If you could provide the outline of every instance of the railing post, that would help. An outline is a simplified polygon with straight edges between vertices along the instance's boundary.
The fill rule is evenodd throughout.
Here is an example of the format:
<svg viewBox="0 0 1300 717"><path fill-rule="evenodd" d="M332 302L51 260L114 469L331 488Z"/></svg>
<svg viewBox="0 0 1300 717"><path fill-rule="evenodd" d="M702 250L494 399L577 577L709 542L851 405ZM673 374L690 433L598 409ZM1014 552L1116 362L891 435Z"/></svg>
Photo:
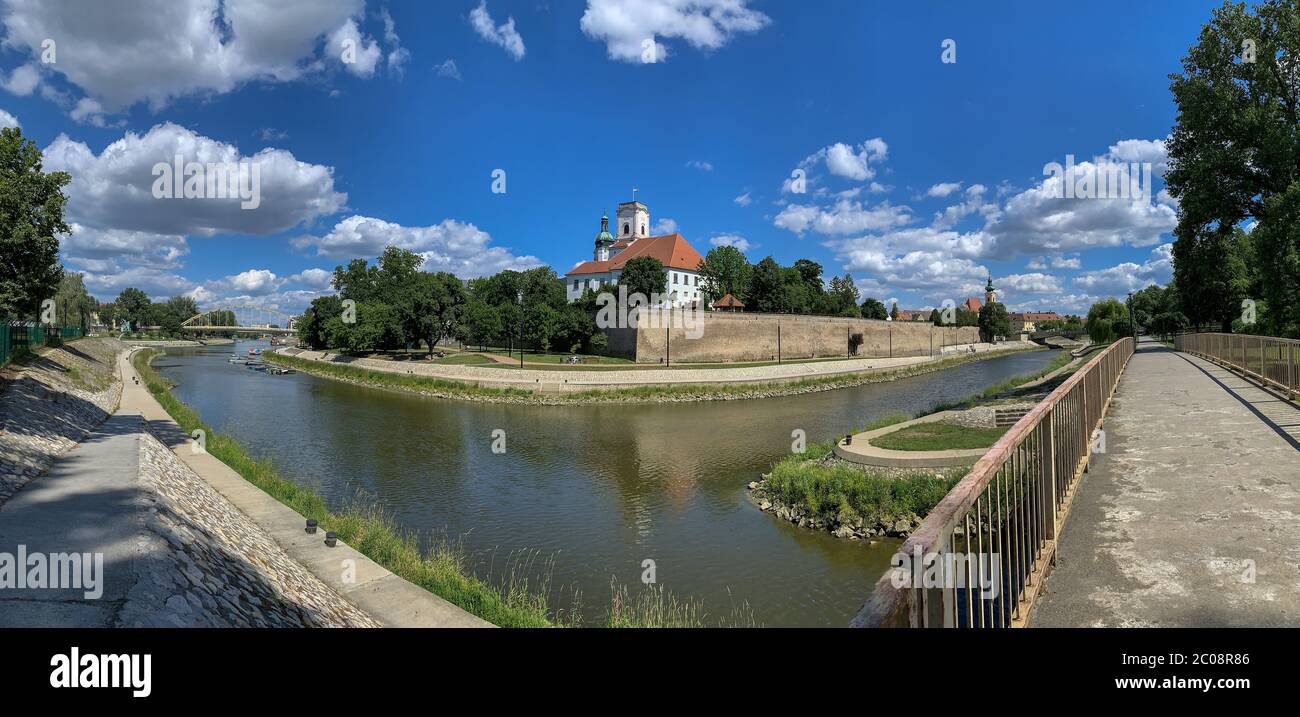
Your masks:
<svg viewBox="0 0 1300 717"><path fill-rule="evenodd" d="M1044 512L1043 516L1044 538L1053 540L1056 536L1056 518L1057 514L1056 495L1056 456L1053 431L1055 406L1045 414L1040 424L1042 450L1039 457L1042 486L1046 489L1041 491L1044 495L1043 506Z"/></svg>

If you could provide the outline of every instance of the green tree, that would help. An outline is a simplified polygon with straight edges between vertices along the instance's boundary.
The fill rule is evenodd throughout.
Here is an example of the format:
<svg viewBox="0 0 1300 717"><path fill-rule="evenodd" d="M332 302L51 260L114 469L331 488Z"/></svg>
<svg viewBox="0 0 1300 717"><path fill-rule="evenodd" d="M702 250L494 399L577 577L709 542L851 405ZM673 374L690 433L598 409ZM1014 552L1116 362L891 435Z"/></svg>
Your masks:
<svg viewBox="0 0 1300 717"><path fill-rule="evenodd" d="M336 319L342 314L342 299L336 295L328 295L314 299L306 310L300 316L296 325L298 339L304 344L315 350L319 350L331 347L328 341L326 325L330 319Z"/></svg>
<svg viewBox="0 0 1300 717"><path fill-rule="evenodd" d="M460 334L462 341L468 344L478 344L481 350L486 343L495 339L502 334L503 328L501 313L496 306L487 303L480 298L474 296L466 302L463 318L460 328Z"/></svg>
<svg viewBox="0 0 1300 717"><path fill-rule="evenodd" d="M455 335L462 315L462 308L465 303L465 294L462 282L452 274L445 272L431 273L417 272L409 280L412 284L410 301L404 300L401 305L407 324L407 335L417 337L426 343L430 356L438 342Z"/></svg>
<svg viewBox="0 0 1300 717"><path fill-rule="evenodd" d="M64 272L54 297L55 303L55 316L54 323L64 326L75 326L87 329L90 323L90 316L96 307L96 301L86 292L82 273Z"/></svg>
<svg viewBox="0 0 1300 717"><path fill-rule="evenodd" d="M707 301L710 305L729 293L744 302L746 298L752 268L745 256L733 246L718 246L708 252L698 269L701 276L702 287Z"/></svg>
<svg viewBox="0 0 1300 717"><path fill-rule="evenodd" d="M898 320L899 314L899 309L896 301L892 303L892 306L889 313L889 318L892 320Z"/></svg>
<svg viewBox="0 0 1300 717"><path fill-rule="evenodd" d="M639 293L648 298L653 294L666 295L667 285L667 273L662 262L652 257L637 257L626 262L619 278L619 285L626 286L629 294Z"/></svg>
<svg viewBox="0 0 1300 717"><path fill-rule="evenodd" d="M981 307L977 319L981 340L985 342L991 342L1000 337L1009 337L1011 333L1011 325L1009 315L1004 304L997 302L991 302Z"/></svg>
<svg viewBox="0 0 1300 717"><path fill-rule="evenodd" d="M1169 76L1179 117L1167 145L1171 167L1165 178L1168 191L1178 200L1179 213L1173 250L1175 280L1185 314L1193 324L1216 323L1226 332L1240 315L1242 298L1262 300L1274 309L1265 318L1265 330L1283 333L1300 332L1300 296L1300 233L1296 228L1300 210L1300 85L1295 78L1295 62L1300 53L1300 7L1295 0L1267 0L1253 5L1227 2L1216 10L1183 60L1182 72ZM1256 222L1249 243L1239 227L1250 220ZM1262 295L1246 297L1253 282Z"/></svg>
<svg viewBox="0 0 1300 717"><path fill-rule="evenodd" d="M137 330L142 326L150 325L151 313L151 303L148 296L140 289L132 287L123 290L115 301L120 321L129 322L133 332Z"/></svg>
<svg viewBox="0 0 1300 717"><path fill-rule="evenodd" d="M745 301L750 310L769 313L778 313L784 311L789 300L785 293L784 271L772 256L768 256L753 267Z"/></svg>
<svg viewBox="0 0 1300 717"><path fill-rule="evenodd" d="M851 317L861 317L861 311L858 305L859 293L851 276L847 273L842 277L833 277L830 281L830 288L826 295L826 314Z"/></svg>
<svg viewBox="0 0 1300 717"><path fill-rule="evenodd" d="M883 303L877 299L869 297L862 303L861 311L863 318L877 320L884 320L888 317L888 313Z"/></svg>
<svg viewBox="0 0 1300 717"><path fill-rule="evenodd" d="M70 228L63 219L67 199L62 190L71 177L65 172L44 173L41 153L33 142L24 138L19 128L0 128L0 319L37 319L42 300L54 298L64 271L58 260L59 243L56 235L70 233Z"/></svg>

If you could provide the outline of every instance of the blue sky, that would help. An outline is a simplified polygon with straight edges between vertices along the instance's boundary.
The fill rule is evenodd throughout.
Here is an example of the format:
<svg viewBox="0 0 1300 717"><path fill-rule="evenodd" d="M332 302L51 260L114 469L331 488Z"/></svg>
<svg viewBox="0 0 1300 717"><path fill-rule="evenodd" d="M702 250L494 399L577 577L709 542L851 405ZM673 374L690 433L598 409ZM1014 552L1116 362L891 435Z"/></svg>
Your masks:
<svg viewBox="0 0 1300 717"><path fill-rule="evenodd" d="M442 2L286 1L270 12L244 0L158 0L107 8L74 0L0 0L5 43L0 54L0 124L18 124L47 154L47 167L71 171L69 218L77 227L63 254L101 299L137 285L156 297L189 293L205 304L258 303L295 311L328 288L326 272L353 256L372 256L388 242L426 254L426 267L471 276L546 263L561 273L589 255L600 216L638 189L660 229L680 231L702 253L720 243L735 243L754 262L770 254L783 263L812 257L830 274L851 273L863 293L918 309L976 294L990 273L1010 307L1083 311L1092 300L1167 281L1175 202L1160 192L1163 144L1176 116L1167 83L1215 2L790 2L771 0L449 0ZM154 199L152 166L180 151L188 158L260 161L262 199L256 210L222 199ZM1043 166L1067 157L1151 163L1155 190L1147 202L1052 197ZM806 193L788 191L796 168L806 176ZM492 193L492 172L505 171L506 192ZM956 62L943 63L943 42L955 41ZM53 40L54 62L43 62L44 40ZM654 42L655 62L642 61L647 41Z"/></svg>

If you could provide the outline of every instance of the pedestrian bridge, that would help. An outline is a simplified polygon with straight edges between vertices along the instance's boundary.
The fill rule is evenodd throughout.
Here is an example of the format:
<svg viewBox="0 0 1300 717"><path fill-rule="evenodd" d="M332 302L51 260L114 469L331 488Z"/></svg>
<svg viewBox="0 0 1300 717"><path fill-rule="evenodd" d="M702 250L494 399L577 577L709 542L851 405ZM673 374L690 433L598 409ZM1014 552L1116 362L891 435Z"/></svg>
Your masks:
<svg viewBox="0 0 1300 717"><path fill-rule="evenodd" d="M1093 359L1012 428L930 514L898 552L940 565L939 580L909 584L897 569L884 575L852 624L869 627L1300 626L1300 590L1296 590L1300 548L1300 422L1300 341L1219 334L1178 336L1175 350L1153 341L1121 340ZM970 554L999 557L997 561L961 559Z"/></svg>
<svg viewBox="0 0 1300 717"><path fill-rule="evenodd" d="M284 312L268 308L249 305L228 305L209 309L184 321L181 326L182 331L197 333L209 332L214 333L223 332L262 335L271 334L294 334L295 330L289 327L292 317Z"/></svg>

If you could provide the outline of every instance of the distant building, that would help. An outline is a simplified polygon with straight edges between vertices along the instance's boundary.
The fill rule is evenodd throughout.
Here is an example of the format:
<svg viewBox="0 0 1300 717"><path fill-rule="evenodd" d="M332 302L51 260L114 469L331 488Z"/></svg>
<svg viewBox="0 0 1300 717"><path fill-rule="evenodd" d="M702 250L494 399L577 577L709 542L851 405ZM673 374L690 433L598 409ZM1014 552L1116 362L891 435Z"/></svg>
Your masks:
<svg viewBox="0 0 1300 717"><path fill-rule="evenodd" d="M1009 316L1011 320L1013 330L1017 330L1031 333L1037 330L1035 327L1039 322L1052 321L1064 321L1063 317L1053 311L1045 312L1021 312L1011 313Z"/></svg>
<svg viewBox="0 0 1300 717"><path fill-rule="evenodd" d="M739 312L745 309L745 304L728 292L720 299L712 304L713 310Z"/></svg>
<svg viewBox="0 0 1300 717"><path fill-rule="evenodd" d="M617 284L625 264L633 258L648 257L657 259L664 265L667 275L667 304L676 307L695 305L703 296L698 268L703 258L679 233L657 236L649 236L650 216L648 207L639 201L619 203L616 218L617 239L609 230L609 217L602 215L601 228L596 236L592 260L579 262L565 276L567 298L570 302L580 298L586 289L600 290Z"/></svg>

